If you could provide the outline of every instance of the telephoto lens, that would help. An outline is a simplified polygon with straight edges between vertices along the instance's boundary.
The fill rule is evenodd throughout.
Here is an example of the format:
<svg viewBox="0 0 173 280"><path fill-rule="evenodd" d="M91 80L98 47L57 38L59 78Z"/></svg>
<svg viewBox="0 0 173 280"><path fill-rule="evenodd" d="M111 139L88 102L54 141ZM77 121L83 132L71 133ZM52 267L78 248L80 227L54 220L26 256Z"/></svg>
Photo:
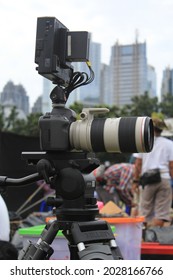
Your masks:
<svg viewBox="0 0 173 280"><path fill-rule="evenodd" d="M149 152L153 149L154 135L153 123L151 118L145 116L143 117L131 117L109 118L93 118L94 112L89 109L82 111L81 116L81 120L72 123L70 127L70 144L73 149L86 151L101 152L115 152L126 153L144 152Z"/></svg>

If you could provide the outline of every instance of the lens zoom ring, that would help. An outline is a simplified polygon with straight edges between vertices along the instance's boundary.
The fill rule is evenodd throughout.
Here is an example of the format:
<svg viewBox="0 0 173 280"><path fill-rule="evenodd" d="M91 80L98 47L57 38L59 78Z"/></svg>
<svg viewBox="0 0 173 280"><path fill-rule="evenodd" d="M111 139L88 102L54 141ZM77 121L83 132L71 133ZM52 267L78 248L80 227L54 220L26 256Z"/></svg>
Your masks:
<svg viewBox="0 0 173 280"><path fill-rule="evenodd" d="M91 142L92 150L95 152L104 152L105 150L104 140L103 133L104 129L105 119L95 119L92 121L91 130Z"/></svg>
<svg viewBox="0 0 173 280"><path fill-rule="evenodd" d="M119 141L120 151L122 152L126 152L128 153L133 152L137 152L137 149L135 139L135 133L136 117L126 118L124 118L124 117L120 119L118 135L119 135Z"/></svg>

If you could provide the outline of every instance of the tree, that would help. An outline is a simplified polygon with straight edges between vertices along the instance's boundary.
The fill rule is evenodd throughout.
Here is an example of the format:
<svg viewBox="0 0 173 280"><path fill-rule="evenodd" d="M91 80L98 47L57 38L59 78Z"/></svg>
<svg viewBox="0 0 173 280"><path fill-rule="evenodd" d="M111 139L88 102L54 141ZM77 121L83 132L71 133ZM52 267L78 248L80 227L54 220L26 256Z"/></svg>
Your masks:
<svg viewBox="0 0 173 280"><path fill-rule="evenodd" d="M82 112L83 107L84 107L82 103L78 102L74 102L73 104L68 107L72 110L78 115Z"/></svg>
<svg viewBox="0 0 173 280"><path fill-rule="evenodd" d="M150 98L148 92L145 92L144 95L136 96L132 98L131 111L131 115L136 116L151 116L152 112L158 112L159 108L158 99L157 97Z"/></svg>
<svg viewBox="0 0 173 280"><path fill-rule="evenodd" d="M32 113L28 115L26 120L22 119L16 119L13 125L13 126L10 131L17 134L21 135L30 136L39 136L39 128L38 124L39 118L41 115L41 113Z"/></svg>
<svg viewBox="0 0 173 280"><path fill-rule="evenodd" d="M164 95L161 103L160 104L160 111L168 118L169 118L173 117L173 94L172 96L169 92L168 94Z"/></svg>
<svg viewBox="0 0 173 280"><path fill-rule="evenodd" d="M121 109L120 112L120 116L123 117L131 117L132 115L132 105L126 104L128 105L124 105Z"/></svg>
<svg viewBox="0 0 173 280"><path fill-rule="evenodd" d="M4 113L3 106L0 105L0 131L3 131L4 127Z"/></svg>
<svg viewBox="0 0 173 280"><path fill-rule="evenodd" d="M20 135L33 136L38 136L39 134L38 122L39 118L41 115L41 113L29 114L27 117L27 119L19 119L18 117L18 113L16 107L13 107L8 117L5 117L4 110L2 106L0 106L0 131L6 131L15 133Z"/></svg>
<svg viewBox="0 0 173 280"><path fill-rule="evenodd" d="M16 107L12 107L11 111L8 117L5 117L4 107L1 104L0 109L0 131L10 131L13 127L16 120L18 114L16 110Z"/></svg>
<svg viewBox="0 0 173 280"><path fill-rule="evenodd" d="M27 116L26 129L25 128L26 133L25 135L39 136L39 127L38 125L39 121L39 117L43 114L39 113L32 113Z"/></svg>
<svg viewBox="0 0 173 280"><path fill-rule="evenodd" d="M8 117L5 118L4 123L4 129L5 131L9 131L12 130L17 119L18 113L15 106L13 107L12 107L11 111Z"/></svg>

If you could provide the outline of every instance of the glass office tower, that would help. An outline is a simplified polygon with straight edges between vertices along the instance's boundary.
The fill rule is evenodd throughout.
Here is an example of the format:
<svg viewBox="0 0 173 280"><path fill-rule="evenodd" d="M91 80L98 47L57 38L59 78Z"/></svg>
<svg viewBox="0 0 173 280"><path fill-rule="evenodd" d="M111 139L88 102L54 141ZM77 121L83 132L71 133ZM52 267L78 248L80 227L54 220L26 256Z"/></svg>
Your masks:
<svg viewBox="0 0 173 280"><path fill-rule="evenodd" d="M114 104L118 106L122 106L126 104L131 104L131 97L142 95L147 89L147 66L146 47L146 43L140 43L136 40L135 44L127 45L121 45L117 42L111 49L110 72L111 99L112 105Z"/></svg>

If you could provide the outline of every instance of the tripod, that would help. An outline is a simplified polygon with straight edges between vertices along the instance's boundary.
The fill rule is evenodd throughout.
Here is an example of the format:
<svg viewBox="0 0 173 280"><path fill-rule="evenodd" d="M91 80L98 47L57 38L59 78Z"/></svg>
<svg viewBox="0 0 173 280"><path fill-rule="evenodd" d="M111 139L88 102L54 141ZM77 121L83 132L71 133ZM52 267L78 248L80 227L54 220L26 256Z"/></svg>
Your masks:
<svg viewBox="0 0 173 280"><path fill-rule="evenodd" d="M55 238L60 229L68 241L70 254L70 259L75 260L92 260L97 259L104 260L122 259L120 251L116 243L115 238L109 225L106 221L98 220L95 218L98 213L98 209L95 197L94 198L95 181L89 182L85 182L84 178L81 171L88 172L92 170L98 166L98 159L87 157L86 153L53 153L49 152L31 153L24 152L22 155L30 163L36 164L39 172L19 179L13 179L3 176L0 177L0 183L1 187L8 186L24 185L43 178L55 188L57 197L48 199L47 203L54 207L54 212L56 215L57 219L51 223L46 225L37 243L33 244L29 241L26 247L22 249L19 255L19 260L44 260L49 259L54 252L50 245Z"/></svg>
<svg viewBox="0 0 173 280"><path fill-rule="evenodd" d="M33 154L33 162L38 160L37 167L40 173L44 174L44 178L56 188L56 198L51 198L46 202L53 207L57 218L58 219L46 225L40 237L39 241L33 245L30 241L24 249L20 252L19 259L27 260L32 259L49 259L53 252L53 250L50 245L56 236L59 230L61 230L68 241L70 254L70 259L84 260L91 259L122 259L120 251L116 244L115 238L109 225L104 221L94 219L98 212L96 201L93 195L94 187L93 181L86 183L80 170L90 170L97 166L97 159L86 158L86 153L68 153L64 154L56 153L42 153L40 154ZM31 153L23 153L24 158L30 157ZM49 179L48 169L53 176ZM52 162L54 163L52 169ZM78 166L78 170L75 166Z"/></svg>

